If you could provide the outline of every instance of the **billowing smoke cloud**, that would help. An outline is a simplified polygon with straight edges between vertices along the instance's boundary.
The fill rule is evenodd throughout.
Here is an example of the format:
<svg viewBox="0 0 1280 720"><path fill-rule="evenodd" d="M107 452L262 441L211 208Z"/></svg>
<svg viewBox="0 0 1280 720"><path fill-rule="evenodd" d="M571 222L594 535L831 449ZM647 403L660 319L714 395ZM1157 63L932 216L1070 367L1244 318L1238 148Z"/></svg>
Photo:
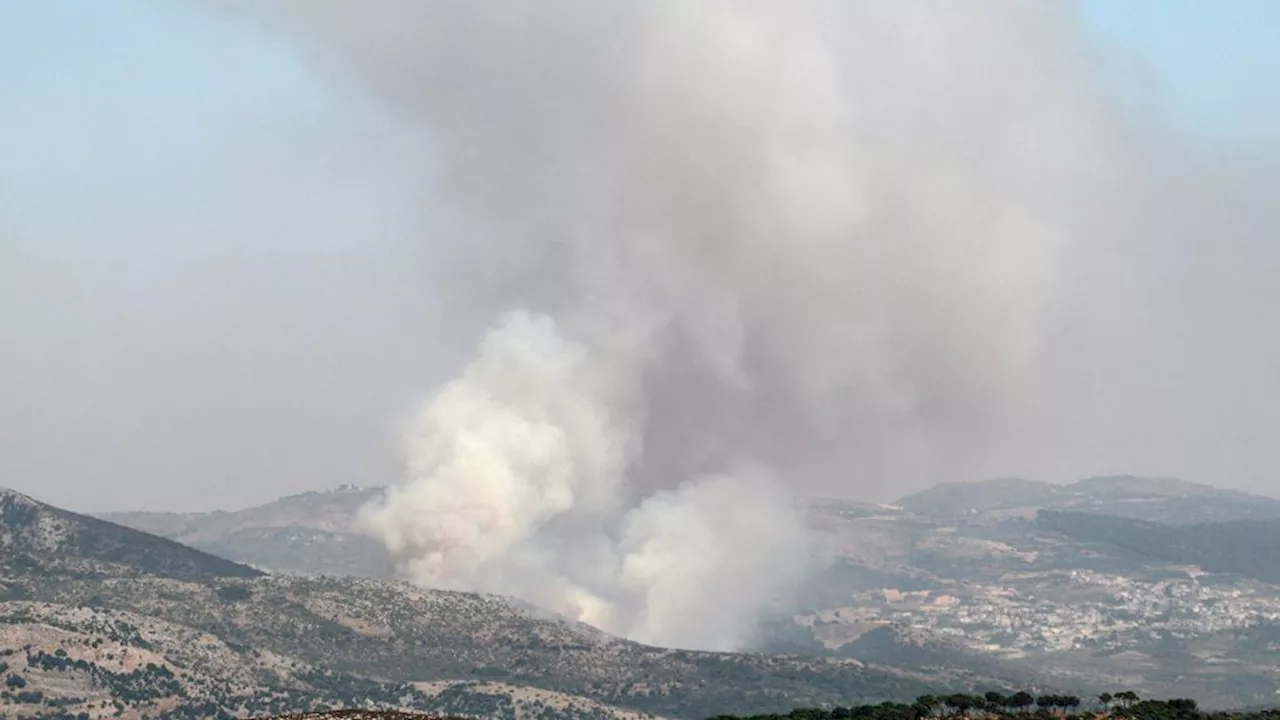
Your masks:
<svg viewBox="0 0 1280 720"><path fill-rule="evenodd" d="M405 432L406 476L362 520L396 554L409 578L434 586L508 592L640 640L690 647L733 648L761 608L786 596L807 556L793 495L961 476L1000 432L1021 395L1061 259L1119 154L1075 47L1068 8L1046 3L657 1L457 2L302 0L248 5L247 12L292 34L320 66L376 97L397 121L422 133L430 150L405 159L437 174L431 190L454 210L448 235L423 240L449 246L456 282L440 289L444 301L463 309L492 305L496 316L472 363L429 399Z"/></svg>
<svg viewBox="0 0 1280 720"><path fill-rule="evenodd" d="M658 643L727 649L737 643L764 603L781 599L803 570L806 546L788 495L758 468L732 468L733 474L690 478L676 489L658 491L633 508L626 503L627 472L637 458L641 428L617 391L633 381L586 346L564 340L551 318L516 312L486 338L474 363L423 407L406 436L407 475L404 486L391 488L383 501L362 513L363 524L398 556L410 578L433 587L503 591L635 639Z"/></svg>

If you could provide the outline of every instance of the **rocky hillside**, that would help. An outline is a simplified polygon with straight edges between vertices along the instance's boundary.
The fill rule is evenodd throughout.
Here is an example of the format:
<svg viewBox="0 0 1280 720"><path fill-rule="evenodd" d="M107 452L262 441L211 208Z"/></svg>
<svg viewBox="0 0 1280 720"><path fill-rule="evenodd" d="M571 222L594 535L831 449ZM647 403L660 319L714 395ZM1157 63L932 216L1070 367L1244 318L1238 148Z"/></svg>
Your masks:
<svg viewBox="0 0 1280 720"><path fill-rule="evenodd" d="M183 625L161 621L134 613L43 603L0 603L0 672L5 673L5 690L0 692L0 711L4 716L63 717L120 717L207 718L256 716L353 707L412 708L427 712L503 717L593 718L610 717L641 718L645 715L562 693L469 679L418 683L397 682L332 671L286 655L250 648Z"/></svg>
<svg viewBox="0 0 1280 720"><path fill-rule="evenodd" d="M992 682L958 669L943 677L827 658L686 652L648 647L606 636L590 628L538 616L495 597L421 590L384 581L343 578L272 577L195 582L155 578L76 578L59 575L26 579L23 594L40 602L8 603L10 623L63 627L86 611L140 628L141 648L162 648L172 667L198 667L235 691L228 695L240 708L258 709L284 691L289 697L330 699L329 686L342 693L346 703L366 697L394 705L439 711L457 707L437 705L465 690L464 705L478 708L475 692L494 695L489 711L501 716L516 714L517 702L550 701L538 693L571 697L560 703L578 712L600 707L678 717L716 714L762 706L781 708L798 703L850 702L847 698L904 698L940 683L952 687L990 686ZM396 702L409 686L428 697Z"/></svg>
<svg viewBox="0 0 1280 720"><path fill-rule="evenodd" d="M36 566L53 562L64 563L82 561L115 565L122 572L128 570L166 578L191 579L222 576L256 577L260 572L216 556L190 548L173 541L106 521L53 507L11 490L0 488L0 545L11 564L23 562Z"/></svg>
<svg viewBox="0 0 1280 720"><path fill-rule="evenodd" d="M379 711L343 710L329 712L297 714L277 717L263 720L463 720L460 718L453 718L395 711Z"/></svg>
<svg viewBox="0 0 1280 720"><path fill-rule="evenodd" d="M31 501L41 512L9 514L3 532L33 551L0 556L0 581L9 600L0 603L0 647L8 649L0 710L9 716L230 717L362 706L503 718L699 717L764 708L782 710L798 705L909 698L936 688L972 689L1002 686L962 668L939 672L909 671L838 658L687 652L638 645L492 596L424 590L389 581L339 577L260 576L235 563L214 564L226 573L153 574L148 568L172 569L202 553L134 531L125 532L107 523L62 526L40 518L76 518ZM49 548L109 547L115 548L106 558L90 553L49 553ZM32 545L28 538L55 526L48 545ZM99 528L112 542L94 535Z"/></svg>

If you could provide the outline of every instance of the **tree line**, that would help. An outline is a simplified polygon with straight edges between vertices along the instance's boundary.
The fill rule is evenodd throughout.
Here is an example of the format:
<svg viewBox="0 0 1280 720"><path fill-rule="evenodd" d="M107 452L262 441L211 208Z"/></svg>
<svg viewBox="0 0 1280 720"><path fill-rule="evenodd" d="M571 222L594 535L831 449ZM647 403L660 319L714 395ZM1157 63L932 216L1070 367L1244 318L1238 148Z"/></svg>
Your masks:
<svg viewBox="0 0 1280 720"><path fill-rule="evenodd" d="M767 714L743 716L721 715L708 720L927 720L937 718L1010 718L1032 720L1082 720L1101 717L1125 720L1280 720L1280 709L1231 712L1202 712L1194 699L1182 698L1163 700L1143 699L1135 692L1126 690L1113 693L1104 693L1085 699L1075 695L1055 694L1034 695L1026 690L1008 694L993 691L982 694L921 695L912 703L886 702L874 705L824 708L800 708L786 714Z"/></svg>

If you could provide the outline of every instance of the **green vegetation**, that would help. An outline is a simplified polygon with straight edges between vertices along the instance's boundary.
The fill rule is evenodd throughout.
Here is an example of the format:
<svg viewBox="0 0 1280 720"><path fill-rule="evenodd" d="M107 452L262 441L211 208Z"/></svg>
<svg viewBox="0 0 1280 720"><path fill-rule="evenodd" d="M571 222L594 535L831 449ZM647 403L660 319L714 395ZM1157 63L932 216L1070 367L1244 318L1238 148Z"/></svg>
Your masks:
<svg viewBox="0 0 1280 720"><path fill-rule="evenodd" d="M1043 530L1060 533L1075 540L1095 545L1103 544L1149 559L1180 564L1197 565L1209 572L1238 574L1271 583L1280 583L1280 520L1249 520L1188 525L1174 525L1096 514L1045 510L1038 513L1037 524Z"/></svg>
<svg viewBox="0 0 1280 720"><path fill-rule="evenodd" d="M218 588L217 591L218 598L224 602L231 603L247 600L252 594L250 589L241 585L227 585Z"/></svg>
<svg viewBox="0 0 1280 720"><path fill-rule="evenodd" d="M1026 506L1048 506L1071 494L1065 488L1047 483L1016 478L1004 478L972 483L944 483L898 500L899 505L910 511L928 515L943 516L962 515L974 510L983 511L998 508Z"/></svg>
<svg viewBox="0 0 1280 720"><path fill-rule="evenodd" d="M1068 511L1080 511L1176 524L1206 523L1236 520L1257 520L1280 519L1280 500L1171 479L1113 476L1086 479L1064 485L1010 478L990 480L981 482L943 484L900 499L897 503L908 511L936 517L961 518L974 511L983 512L998 509L1033 507Z"/></svg>
<svg viewBox="0 0 1280 720"><path fill-rule="evenodd" d="M1011 695L991 691L981 695L959 694L921 696L911 703L886 702L873 705L797 709L785 714L719 715L710 720L923 720L931 718L992 718L1014 720L1027 720L1104 718L1118 720L1280 720L1280 709L1225 712L1204 712L1193 699L1143 700L1134 692L1103 693L1094 698L1085 699L1070 695L1042 695L1036 698L1024 690Z"/></svg>

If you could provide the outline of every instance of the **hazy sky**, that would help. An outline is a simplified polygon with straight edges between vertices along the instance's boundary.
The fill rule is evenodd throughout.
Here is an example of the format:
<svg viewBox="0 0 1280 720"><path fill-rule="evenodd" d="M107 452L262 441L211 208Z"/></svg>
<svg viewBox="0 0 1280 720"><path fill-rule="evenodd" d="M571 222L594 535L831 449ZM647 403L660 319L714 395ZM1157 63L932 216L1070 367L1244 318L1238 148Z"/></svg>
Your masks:
<svg viewBox="0 0 1280 720"><path fill-rule="evenodd" d="M381 113L364 94L313 72L282 39L194 4L137 0L11 0L0 5L0 483L77 510L233 508L339 483L386 484L397 472L395 428L402 418L465 360L490 317L490 309L450 304L452 274L434 246L433 216L444 234L448 208L430 193L431 177L398 159L407 153L429 153L422 138ZM992 454L982 473L1058 480L1122 472L1169 475L1267 493L1280 493L1280 341L1277 337L1280 184L1280 5L1266 0L1108 2L1083 2L1081 52L1099 53L1097 72L1123 113L1133 142L1158 171L1129 218L1118 218L1068 259L1060 310L1048 326L1038 378L1046 388L1043 404L1016 421L1020 429Z"/></svg>

